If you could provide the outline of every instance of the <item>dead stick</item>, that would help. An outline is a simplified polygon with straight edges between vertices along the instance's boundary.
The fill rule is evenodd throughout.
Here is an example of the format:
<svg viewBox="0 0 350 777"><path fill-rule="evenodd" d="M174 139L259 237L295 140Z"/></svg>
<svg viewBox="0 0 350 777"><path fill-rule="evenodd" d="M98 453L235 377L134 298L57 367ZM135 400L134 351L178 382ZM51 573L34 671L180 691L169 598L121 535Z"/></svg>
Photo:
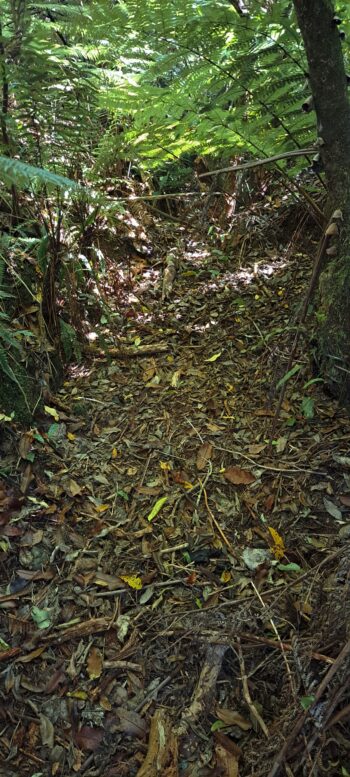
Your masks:
<svg viewBox="0 0 350 777"><path fill-rule="evenodd" d="M243 654L241 645L239 637L237 639L237 648L238 656L241 672L241 676L243 688L243 695L246 702L250 710L252 717L256 720L263 732L267 739L269 737L269 732L267 727L264 721L260 715L253 702L250 695L247 678Z"/></svg>
<svg viewBox="0 0 350 777"><path fill-rule="evenodd" d="M272 156L242 164L219 169L197 175L200 178L206 177L225 172L233 172L240 170L252 168L260 166L283 159L306 155L314 153L315 149L313 148L307 148L303 149L298 149Z"/></svg>

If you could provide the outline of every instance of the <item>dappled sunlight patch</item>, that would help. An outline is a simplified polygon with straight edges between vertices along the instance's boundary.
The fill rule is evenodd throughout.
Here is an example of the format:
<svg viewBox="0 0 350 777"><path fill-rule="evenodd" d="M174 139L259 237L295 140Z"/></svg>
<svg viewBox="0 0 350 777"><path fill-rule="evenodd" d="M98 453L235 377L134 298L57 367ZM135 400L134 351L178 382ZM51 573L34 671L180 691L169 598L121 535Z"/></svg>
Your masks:
<svg viewBox="0 0 350 777"><path fill-rule="evenodd" d="M186 265L190 265L194 267L201 268L204 263L205 266L210 258L210 249L204 248L202 244L194 240L190 240L187 244L184 254L183 259L183 269L186 269Z"/></svg>

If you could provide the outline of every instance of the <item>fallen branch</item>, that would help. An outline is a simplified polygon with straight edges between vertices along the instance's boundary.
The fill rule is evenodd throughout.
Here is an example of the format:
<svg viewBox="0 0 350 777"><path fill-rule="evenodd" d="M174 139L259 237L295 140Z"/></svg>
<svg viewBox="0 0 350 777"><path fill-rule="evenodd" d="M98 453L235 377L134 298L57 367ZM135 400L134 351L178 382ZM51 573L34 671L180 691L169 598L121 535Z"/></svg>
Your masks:
<svg viewBox="0 0 350 777"><path fill-rule="evenodd" d="M136 777L177 777L178 773L178 754L177 739L172 727L172 722L165 709L160 708L155 711L151 721L149 740L148 747L148 751L141 767L138 771Z"/></svg>
<svg viewBox="0 0 350 777"><path fill-rule="evenodd" d="M183 711L180 722L177 728L177 735L182 736L186 734L189 728L193 729L209 707L212 708L212 702L215 694L217 678L221 669L223 658L228 648L228 645L218 644L215 645L209 644L207 650L204 664L201 671L193 696L190 706Z"/></svg>
<svg viewBox="0 0 350 777"><path fill-rule="evenodd" d="M163 278L161 299L163 301L169 297L172 291L174 282L179 265L179 257L170 252L165 259L165 266Z"/></svg>
<svg viewBox="0 0 350 777"><path fill-rule="evenodd" d="M224 168L216 169L206 173L199 174L199 178L210 176L225 172L234 172L240 170L252 168L260 166L283 159L291 158L299 156L308 155L315 152L315 148L311 148L299 149L264 158L265 159L254 160L250 162Z"/></svg>

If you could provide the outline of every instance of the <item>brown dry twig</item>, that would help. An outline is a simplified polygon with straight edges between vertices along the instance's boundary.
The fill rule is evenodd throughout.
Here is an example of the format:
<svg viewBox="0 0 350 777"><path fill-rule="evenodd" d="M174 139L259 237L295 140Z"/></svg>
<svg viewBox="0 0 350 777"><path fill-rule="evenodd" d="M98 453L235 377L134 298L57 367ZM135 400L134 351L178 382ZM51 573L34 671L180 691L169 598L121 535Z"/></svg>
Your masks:
<svg viewBox="0 0 350 777"><path fill-rule="evenodd" d="M250 695L245 667L245 664L241 644L239 636L237 639L237 651L240 667L241 673L241 677L243 689L243 695L246 702L248 706L252 716L257 722L266 737L269 738L269 731L264 721L260 715L253 702Z"/></svg>

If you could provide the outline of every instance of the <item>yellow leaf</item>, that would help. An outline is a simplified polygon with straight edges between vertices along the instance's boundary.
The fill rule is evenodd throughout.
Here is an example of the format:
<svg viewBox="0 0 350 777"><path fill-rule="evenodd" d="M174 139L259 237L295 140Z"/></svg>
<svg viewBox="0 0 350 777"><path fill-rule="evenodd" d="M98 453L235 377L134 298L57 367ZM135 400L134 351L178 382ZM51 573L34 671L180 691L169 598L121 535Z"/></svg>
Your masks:
<svg viewBox="0 0 350 777"><path fill-rule="evenodd" d="M101 696L99 700L99 704L103 709L107 711L111 711L112 709L112 705L108 698L105 696Z"/></svg>
<svg viewBox="0 0 350 777"><path fill-rule="evenodd" d="M284 542L282 538L279 534L274 528L269 526L268 529L273 540L272 552L274 553L275 557L279 560L283 558L285 554L285 547Z"/></svg>
<svg viewBox="0 0 350 777"><path fill-rule="evenodd" d="M73 497L81 494L82 492L81 486L74 480L70 478L67 488L68 493Z"/></svg>
<svg viewBox="0 0 350 777"><path fill-rule="evenodd" d="M110 505L108 504L103 504L101 505L97 505L96 508L95 508L98 513L102 513L109 509Z"/></svg>
<svg viewBox="0 0 350 777"><path fill-rule="evenodd" d="M142 377L144 382L146 383L152 379L155 374L156 370L156 368L152 365L150 366L144 370L143 375Z"/></svg>
<svg viewBox="0 0 350 777"><path fill-rule="evenodd" d="M133 589L138 590L142 589L142 581L140 577L132 575L120 575L120 579L124 581L126 583Z"/></svg>
<svg viewBox="0 0 350 777"><path fill-rule="evenodd" d="M157 501L151 511L147 517L147 519L149 522L153 520L157 515L169 497L165 496L163 497L162 497L158 500Z"/></svg>
<svg viewBox="0 0 350 777"><path fill-rule="evenodd" d="M207 429L213 433L216 433L222 431L222 427L221 427L214 423L207 423Z"/></svg>
<svg viewBox="0 0 350 777"><path fill-rule="evenodd" d="M170 471L171 471L172 468L170 463L168 462L160 461L160 466L161 470Z"/></svg>
<svg viewBox="0 0 350 777"><path fill-rule="evenodd" d="M181 374L181 370L178 370L174 372L171 379L171 386L173 387L177 387L179 384Z"/></svg>
<svg viewBox="0 0 350 777"><path fill-rule="evenodd" d="M137 338L136 336L134 340L134 344L137 348L141 343L141 339L138 335Z"/></svg>
<svg viewBox="0 0 350 777"><path fill-rule="evenodd" d="M213 355L204 361L207 362L214 362L222 355L222 351Z"/></svg>
<svg viewBox="0 0 350 777"><path fill-rule="evenodd" d="M118 455L118 450L115 448L112 449L112 453L111 455L112 459L116 459Z"/></svg>
<svg viewBox="0 0 350 777"><path fill-rule="evenodd" d="M46 405L45 404L44 409L47 414L52 416L55 420L57 423L59 420L59 415L56 409Z"/></svg>
<svg viewBox="0 0 350 777"><path fill-rule="evenodd" d="M73 691L67 693L67 696L71 698L74 698L82 700L86 700L88 697L88 696L87 692L82 690L77 689Z"/></svg>
<svg viewBox="0 0 350 777"><path fill-rule="evenodd" d="M67 436L68 440L73 441L77 438L76 437L73 433L69 432L68 431Z"/></svg>
<svg viewBox="0 0 350 777"><path fill-rule="evenodd" d="M221 575L220 578L221 582L226 583L230 581L231 579L231 572L228 570L224 570Z"/></svg>

